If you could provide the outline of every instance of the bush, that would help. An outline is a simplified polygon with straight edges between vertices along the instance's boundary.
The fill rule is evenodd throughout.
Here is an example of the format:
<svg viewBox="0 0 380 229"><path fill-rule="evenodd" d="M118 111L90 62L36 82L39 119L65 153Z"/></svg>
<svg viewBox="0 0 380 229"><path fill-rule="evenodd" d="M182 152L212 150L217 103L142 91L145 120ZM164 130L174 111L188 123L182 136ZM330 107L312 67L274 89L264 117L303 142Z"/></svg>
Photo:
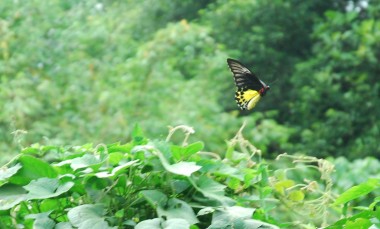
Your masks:
<svg viewBox="0 0 380 229"><path fill-rule="evenodd" d="M200 141L188 143L189 136L195 131L190 127L180 126L172 128L166 140L148 140L137 125L132 134L132 141L125 144L117 143L108 145L100 144L95 147L90 144L73 147L65 147L36 145L26 148L12 161L2 168L0 175L0 225L7 228L22 225L28 228L74 228L119 228L223 228L227 227L242 228L271 228L316 225L324 226L335 221L331 228L341 225L359 225L378 224L372 220L379 219L378 211L371 210L380 200L378 198L360 213L351 217L348 203L361 197L379 188L379 178L373 178L349 189L336 199L333 189L333 164L325 160L304 156L281 155L278 159L279 164L293 162L296 166L271 170L272 163L268 163L261 158L261 152L242 136L242 128L234 138L229 141L226 155L222 158L217 154L203 151L204 143ZM181 130L184 136L182 143L176 144L171 140L174 133ZM319 173L320 179L312 180ZM336 221L343 214L344 219Z"/></svg>

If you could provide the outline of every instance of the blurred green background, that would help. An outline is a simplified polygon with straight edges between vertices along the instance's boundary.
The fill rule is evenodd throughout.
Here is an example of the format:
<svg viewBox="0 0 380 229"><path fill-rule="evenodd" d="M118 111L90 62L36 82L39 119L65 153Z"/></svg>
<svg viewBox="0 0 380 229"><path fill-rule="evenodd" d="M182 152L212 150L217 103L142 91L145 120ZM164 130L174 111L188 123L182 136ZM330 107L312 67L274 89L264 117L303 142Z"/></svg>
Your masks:
<svg viewBox="0 0 380 229"><path fill-rule="evenodd" d="M310 1L292 0L283 1L249 0L158 0L94 1L60 0L38 1L7 0L0 3L0 161L4 162L24 147L34 143L66 145L126 141L135 123L139 123L150 138L165 138L169 126L184 124L194 127L196 132L193 138L204 141L207 150L224 155L226 147L225 140L232 138L244 121L248 124L243 134L269 158L283 152L308 154L320 157L343 156L352 159L371 155L380 158L380 0L345 1L341 0ZM235 103L233 78L226 64L226 57L238 59L249 67L265 82L271 85L271 90L252 112L241 112Z"/></svg>

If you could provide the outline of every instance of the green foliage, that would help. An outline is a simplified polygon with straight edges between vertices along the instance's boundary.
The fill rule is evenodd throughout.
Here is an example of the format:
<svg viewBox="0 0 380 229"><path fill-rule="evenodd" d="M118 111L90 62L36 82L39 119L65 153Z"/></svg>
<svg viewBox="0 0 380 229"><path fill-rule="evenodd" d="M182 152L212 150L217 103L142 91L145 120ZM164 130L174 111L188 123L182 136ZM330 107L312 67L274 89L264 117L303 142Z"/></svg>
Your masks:
<svg viewBox="0 0 380 229"><path fill-rule="evenodd" d="M255 228L277 228L277 227L252 218L255 208L245 204L245 201L234 198L234 194L226 190L231 176L218 168L239 164L211 159L207 154L202 155L203 142L195 142L191 144L178 145L158 140L150 141L145 138L140 127L136 126L132 134L134 140L125 144L100 145L96 147L88 145L66 148L60 148L56 154L57 147L35 146L27 149L2 169L0 185L0 206L2 227L10 227L21 224L37 227L42 224L49 228L60 225L67 227L88 228L91 224L96 228L129 227L144 228L148 226L170 228L177 225L187 228L191 225L197 225L202 228L208 225L212 228L218 228L218 225L230 225L237 228L244 228L255 225ZM247 191L260 183L259 170L242 166L236 167L235 175L238 181L234 188ZM243 177L249 174L258 176L254 182ZM168 138L176 131L181 129L174 128ZM241 182L245 182L245 188L241 187ZM237 207L236 204L247 206Z"/></svg>
<svg viewBox="0 0 380 229"><path fill-rule="evenodd" d="M0 1L0 165L9 161L0 171L0 227L16 227L20 222L27 228L117 227L156 228L219 228L223 226L236 228L299 227L328 226L332 228L365 228L378 225L379 180L380 130L380 85L377 79L379 74L380 7L379 0L365 1L320 1L212 0L202 1L182 0L72 1L57 0L44 2L32 1ZM225 62L226 57L240 59L273 88L251 113L238 111L233 99L234 90L233 81ZM263 157L274 158L285 151L295 155L281 155L274 161L264 161ZM226 146L225 140L231 138L242 123L246 124ZM149 137L161 140L150 140L144 136L142 129L149 130ZM130 142L105 145L99 142ZM130 133L126 131L133 128L134 123L141 123ZM168 125L170 134L163 140ZM322 160L315 157L340 157ZM87 220L79 219L81 211ZM184 139L178 130L184 131Z"/></svg>
<svg viewBox="0 0 380 229"><path fill-rule="evenodd" d="M71 147L35 146L26 149L18 156L0 170L0 227L15 227L18 223L30 227L52 228L56 227L75 228L120 228L220 228L228 227L241 228L272 228L331 224L330 228L335 228L340 225L352 226L374 225L370 222L379 219L379 214L374 209L380 199L376 197L368 207L349 208L347 204L379 189L380 185L379 179L373 178L349 189L336 198L333 177L334 165L328 161L312 157L283 155L277 159L281 162L287 164L286 169L280 168L270 169L267 162L263 161L259 151L244 138L241 129L228 145L228 153L225 158L202 151L204 143L200 142L187 143L190 128L181 126L172 129L166 141L158 140L149 140L144 136L140 127L136 126L132 133L133 139L130 143L92 146L88 145ZM179 130L184 131L184 143L174 144L170 138ZM297 166L289 166L289 161ZM321 179L312 180L320 175ZM303 174L301 178L296 175Z"/></svg>
<svg viewBox="0 0 380 229"><path fill-rule="evenodd" d="M212 1L153 1L58 1L43 4L37 1L29 1L24 4L6 1L1 2L0 23L0 107L0 149L4 159L10 159L11 153L37 142L47 145L63 144L68 141L75 145L85 142L112 142L131 138L124 132L137 122L144 128L148 128L153 137L159 137L168 125L188 124L197 129L201 139L208 142L207 151L223 152L223 139L228 139L244 120L261 128L252 128L249 138L255 140L260 148L272 157L284 151L298 151L318 156L347 155L351 158L378 154L379 123L376 118L379 114L379 87L376 77L378 73L378 7L375 1L369 1L367 7L362 1L263 1L222 0ZM233 99L233 81L224 61L228 56L240 59L254 70L266 82L276 81L271 91L247 118L247 112L239 113Z"/></svg>
<svg viewBox="0 0 380 229"><path fill-rule="evenodd" d="M331 154L338 155L344 155L352 158L378 154L380 149L376 139L380 137L379 122L377 118L380 114L378 108L380 104L379 95L380 84L377 79L378 71L378 60L380 47L377 41L380 37L380 26L371 16L360 18L360 12L341 13L330 11L326 13L325 22L318 25L313 34L316 40L314 47L314 58L299 64L292 80L301 93L297 99L291 105L295 117L292 121L301 124L299 134L301 148L305 152L323 156ZM302 145L310 146L306 149Z"/></svg>

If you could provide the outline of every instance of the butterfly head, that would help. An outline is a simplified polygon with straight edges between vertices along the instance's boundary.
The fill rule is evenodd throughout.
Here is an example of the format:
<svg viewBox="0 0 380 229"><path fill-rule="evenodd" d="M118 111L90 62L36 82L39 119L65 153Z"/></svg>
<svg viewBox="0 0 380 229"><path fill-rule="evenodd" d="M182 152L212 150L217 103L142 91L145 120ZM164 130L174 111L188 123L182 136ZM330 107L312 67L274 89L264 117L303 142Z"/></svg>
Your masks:
<svg viewBox="0 0 380 229"><path fill-rule="evenodd" d="M264 87L259 90L259 92L261 96L265 96L266 93L269 89L270 91L270 86L266 85Z"/></svg>

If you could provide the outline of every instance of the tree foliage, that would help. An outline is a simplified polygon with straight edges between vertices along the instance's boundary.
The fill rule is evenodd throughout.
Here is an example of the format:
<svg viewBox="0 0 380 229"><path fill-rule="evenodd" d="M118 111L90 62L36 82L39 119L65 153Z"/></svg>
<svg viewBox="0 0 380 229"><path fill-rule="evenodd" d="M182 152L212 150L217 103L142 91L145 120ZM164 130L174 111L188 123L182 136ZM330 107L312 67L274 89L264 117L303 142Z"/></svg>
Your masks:
<svg viewBox="0 0 380 229"><path fill-rule="evenodd" d="M83 2L58 0L45 3L30 1L25 3L5 1L1 3L0 22L1 27L0 86L0 134L2 152L11 152L35 142L63 144L68 141L74 144L90 141L101 142L129 138L125 131L137 122L150 130L153 136L159 136L169 125L188 124L196 128L200 137L209 142L208 149L223 154L223 141L233 134L243 121L248 121L250 137L271 156L284 151L306 153L319 156L344 155L354 158L364 155L379 155L379 102L380 86L376 80L379 70L377 64L379 56L379 9L376 1L262 1L223 0L211 1L97 1L91 0ZM267 83L275 82L270 92L251 113L238 112L233 100L233 81L225 63L225 57L235 57L250 67Z"/></svg>

